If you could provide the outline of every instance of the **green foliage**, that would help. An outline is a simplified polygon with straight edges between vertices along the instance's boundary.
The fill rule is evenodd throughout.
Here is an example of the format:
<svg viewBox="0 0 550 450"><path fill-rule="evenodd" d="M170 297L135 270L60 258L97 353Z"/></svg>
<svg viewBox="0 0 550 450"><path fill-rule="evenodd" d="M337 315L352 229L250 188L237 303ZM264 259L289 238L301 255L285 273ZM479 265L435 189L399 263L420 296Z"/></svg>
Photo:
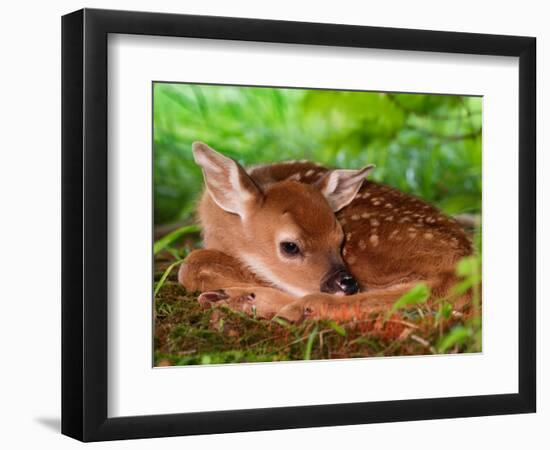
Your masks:
<svg viewBox="0 0 550 450"><path fill-rule="evenodd" d="M318 334L318 330L316 326L313 331L309 334L306 345L303 358L305 360L310 360L313 346L315 339Z"/></svg>
<svg viewBox="0 0 550 450"><path fill-rule="evenodd" d="M455 327L446 335L442 338L438 346L438 351L441 353L445 353L449 349L454 346L464 344L472 336L472 332L471 328L460 325Z"/></svg>
<svg viewBox="0 0 550 450"><path fill-rule="evenodd" d="M182 262L182 260L177 260L171 264L166 268L158 282L155 283L155 285L153 295L155 297L163 286L169 276L174 268Z"/></svg>
<svg viewBox="0 0 550 450"><path fill-rule="evenodd" d="M154 242L153 251L155 255L162 250L168 247L182 237L188 234L192 233L196 233L200 231L200 227L197 225L190 225L186 226L180 227L164 236L160 239Z"/></svg>
<svg viewBox="0 0 550 450"><path fill-rule="evenodd" d="M154 83L154 149L155 223L162 223L188 219L194 210L197 197L202 188L202 176L192 157L191 146L193 141L200 140L245 165L305 158L330 166L357 168L373 162L377 166L373 178L419 196L439 206L448 213L477 212L481 209L481 98L458 96L264 88Z"/></svg>
<svg viewBox="0 0 550 450"><path fill-rule="evenodd" d="M472 256L466 257L461 259L456 266L456 273L461 280L451 289L450 298L464 295L467 291L471 293L471 310L470 317L451 329L440 337L437 344L437 350L441 353L445 353L452 349L463 352L477 352L481 351L482 342L481 301L481 253L479 245L476 245L477 249L476 253ZM452 305L444 299L439 305L439 309L436 315L437 322L440 323L450 318L453 310ZM475 241L479 244L481 241L478 231Z"/></svg>
<svg viewBox="0 0 550 450"><path fill-rule="evenodd" d="M387 315L388 318L397 311L406 307L416 305L423 303L427 301L430 295L430 288L424 283L419 283L412 288L407 292L400 297L393 305Z"/></svg>
<svg viewBox="0 0 550 450"><path fill-rule="evenodd" d="M334 321L330 321L328 324L333 330L341 336L346 336L346 332L344 327L341 326L341 325Z"/></svg>

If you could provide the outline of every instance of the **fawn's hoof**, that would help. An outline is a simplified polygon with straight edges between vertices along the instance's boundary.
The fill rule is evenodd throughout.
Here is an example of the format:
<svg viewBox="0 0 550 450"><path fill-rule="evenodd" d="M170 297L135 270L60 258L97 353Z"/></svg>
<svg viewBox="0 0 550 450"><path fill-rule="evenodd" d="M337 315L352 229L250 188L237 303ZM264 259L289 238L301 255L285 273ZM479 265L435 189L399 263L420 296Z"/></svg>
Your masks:
<svg viewBox="0 0 550 450"><path fill-rule="evenodd" d="M221 302L230 306L237 305L246 304L254 302L256 296L254 293L247 291L242 291L239 289L229 289L229 292L223 289L218 289L220 290L209 291L201 293L198 298L198 302L203 306Z"/></svg>
<svg viewBox="0 0 550 450"><path fill-rule="evenodd" d="M221 290L210 291L204 292L200 294L198 298L198 302L202 305L206 305L228 299L229 295L226 294L224 290L220 289Z"/></svg>

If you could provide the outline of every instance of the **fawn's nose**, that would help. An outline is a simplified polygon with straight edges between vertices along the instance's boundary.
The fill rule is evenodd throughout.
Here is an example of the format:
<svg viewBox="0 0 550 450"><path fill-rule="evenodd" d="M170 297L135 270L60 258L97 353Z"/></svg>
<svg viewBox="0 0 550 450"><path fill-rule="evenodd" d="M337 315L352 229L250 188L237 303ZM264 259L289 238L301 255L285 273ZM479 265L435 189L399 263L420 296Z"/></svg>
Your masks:
<svg viewBox="0 0 550 450"><path fill-rule="evenodd" d="M336 271L329 273L321 283L321 291L329 293L344 293L345 295L349 295L357 293L359 289L356 279L346 270L342 268L336 269Z"/></svg>
<svg viewBox="0 0 550 450"><path fill-rule="evenodd" d="M358 289L358 284L354 277L349 274L344 274L340 279L335 282L345 294L348 295L357 293Z"/></svg>

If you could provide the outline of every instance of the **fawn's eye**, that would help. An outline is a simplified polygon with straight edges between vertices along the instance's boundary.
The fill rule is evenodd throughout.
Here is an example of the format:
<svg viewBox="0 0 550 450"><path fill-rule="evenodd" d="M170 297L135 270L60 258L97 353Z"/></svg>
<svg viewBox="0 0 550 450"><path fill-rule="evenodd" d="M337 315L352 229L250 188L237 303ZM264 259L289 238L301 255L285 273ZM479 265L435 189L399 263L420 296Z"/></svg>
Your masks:
<svg viewBox="0 0 550 450"><path fill-rule="evenodd" d="M297 244L293 242L286 241L280 243L280 246L282 253L288 256L294 256L299 254L300 253L300 249L298 245Z"/></svg>

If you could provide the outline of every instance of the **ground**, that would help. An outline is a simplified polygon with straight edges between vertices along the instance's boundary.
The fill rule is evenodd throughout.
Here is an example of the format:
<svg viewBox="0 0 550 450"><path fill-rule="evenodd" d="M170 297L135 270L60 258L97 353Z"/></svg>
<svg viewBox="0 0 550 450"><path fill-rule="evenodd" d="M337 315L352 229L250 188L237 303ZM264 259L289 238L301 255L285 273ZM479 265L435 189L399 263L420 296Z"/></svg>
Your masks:
<svg viewBox="0 0 550 450"><path fill-rule="evenodd" d="M222 306L202 307L197 300L198 292L188 292L176 281L179 254L163 250L157 253L155 261L155 365L159 366L296 360L417 355L445 353L481 352L481 323L479 306L468 308L463 312L453 311L452 304L445 300L429 304L421 297L402 299L401 305L409 304L407 309L397 307L393 315L379 314L358 321L354 320L340 323L323 320L308 320L298 324L292 324L278 318L270 320L258 319L234 312ZM458 289L478 289L478 282L472 282L468 276L472 260L462 266L465 281Z"/></svg>

